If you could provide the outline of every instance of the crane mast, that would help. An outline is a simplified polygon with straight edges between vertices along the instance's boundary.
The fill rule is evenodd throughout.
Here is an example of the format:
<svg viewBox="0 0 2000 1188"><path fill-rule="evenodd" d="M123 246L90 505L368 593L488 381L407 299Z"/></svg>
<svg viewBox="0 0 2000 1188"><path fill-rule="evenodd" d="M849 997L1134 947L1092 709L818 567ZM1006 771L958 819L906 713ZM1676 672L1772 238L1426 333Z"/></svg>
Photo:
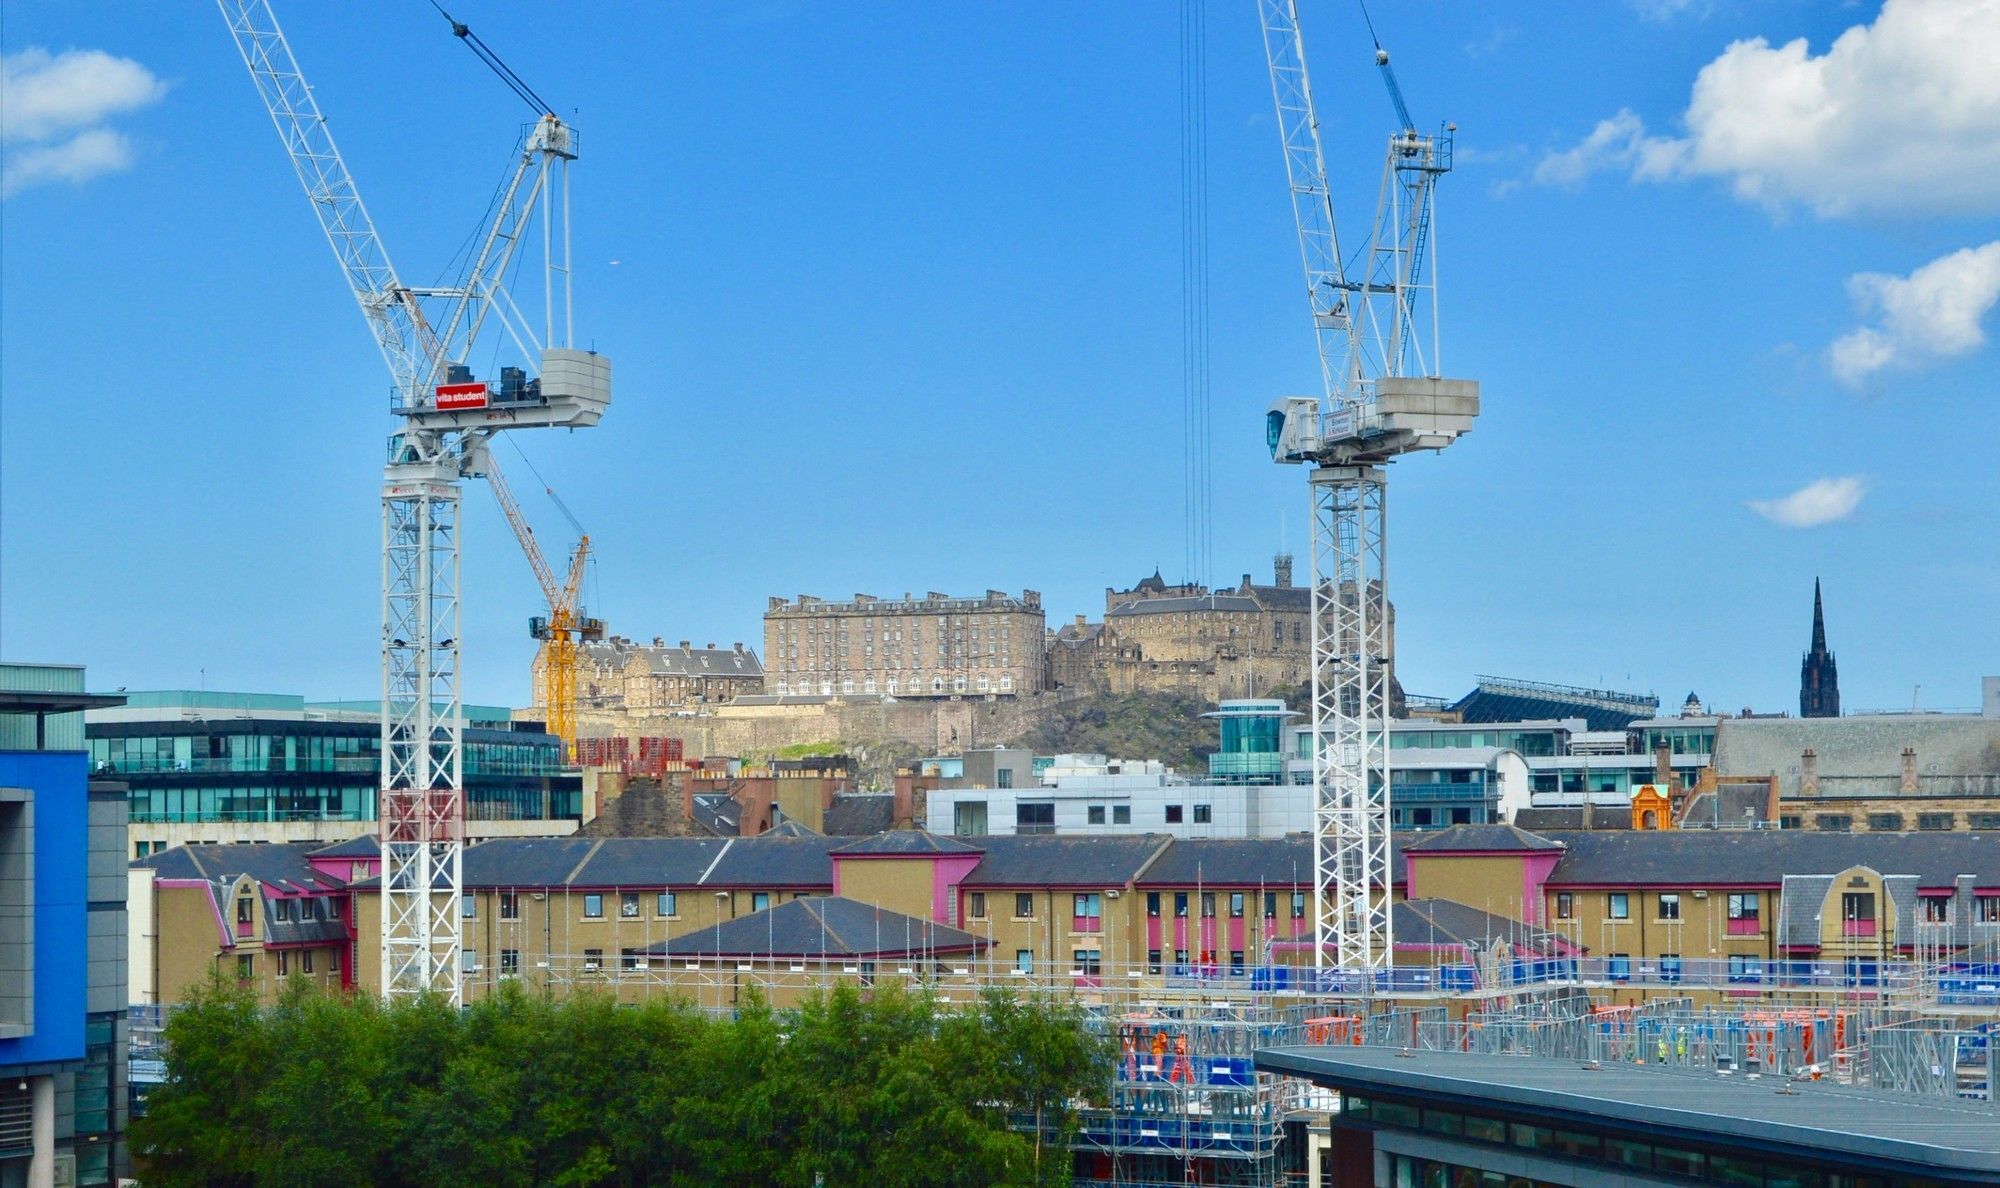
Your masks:
<svg viewBox="0 0 2000 1188"><path fill-rule="evenodd" d="M572 345L567 164L577 156L574 132L541 103L467 277L451 287L413 288L401 283L312 93L267 0L216 1L391 375L391 410L402 426L390 439L382 484L381 777L377 810L381 857L381 977L384 996L440 995L461 1002L461 913L464 821L461 655L460 524L463 478L476 472L485 441L501 429L593 426L610 402L610 361ZM542 231L542 324L538 336L504 280L540 215ZM475 379L469 363L474 342L490 317L501 325L522 359L539 364L534 379L520 366L501 368L498 384ZM445 304L441 320L426 315L425 302ZM535 103L516 78L508 85Z"/></svg>
<svg viewBox="0 0 2000 1188"><path fill-rule="evenodd" d="M1308 465L1312 499L1311 592L1315 919L1315 964L1335 990L1372 994L1393 960L1390 920L1391 851L1390 654L1387 582L1386 462L1415 449L1442 449L1468 430L1479 409L1477 383L1442 378L1436 374L1435 289L1425 270L1435 179L1450 168L1449 144L1414 131L1385 52L1376 52L1401 122L1390 143L1366 259L1351 277L1340 252L1296 0L1257 0L1321 369L1321 396L1280 398L1266 414L1267 443L1276 462ZM1429 314L1430 350L1419 349L1418 319Z"/></svg>

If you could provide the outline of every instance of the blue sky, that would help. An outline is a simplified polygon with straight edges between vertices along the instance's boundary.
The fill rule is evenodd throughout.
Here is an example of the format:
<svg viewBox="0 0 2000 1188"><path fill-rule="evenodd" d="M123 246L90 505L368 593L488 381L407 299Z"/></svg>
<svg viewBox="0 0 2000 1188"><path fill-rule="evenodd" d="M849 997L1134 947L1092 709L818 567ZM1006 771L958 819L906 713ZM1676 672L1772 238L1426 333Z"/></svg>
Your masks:
<svg viewBox="0 0 2000 1188"><path fill-rule="evenodd" d="M1460 154L1439 211L1446 371L1483 381L1481 424L1447 454L1397 464L1391 499L1401 675L1411 691L1455 696L1481 672L1703 697L1724 708L1794 709L1813 578L1822 574L1847 706L1974 705L1979 675L2000 669L2000 409L1993 343L2000 254L2000 11L1991 3L1601 2L1496 6L1384 0L1373 13L1419 121L1455 120ZM616 360L616 403L598 430L519 441L597 542L590 608L626 635L758 643L767 595L1040 589L1052 622L1101 608L1103 587L1184 568L1178 5L514 5L465 0L452 7L582 130L576 178L579 336ZM205 5L14 3L0 14L10 85L0 226L0 645L9 657L85 661L99 686L274 689L341 698L375 694L384 372L220 21ZM1206 5L1214 556L1210 580L1265 574L1280 543L1305 554L1305 476L1267 461L1260 418L1273 396L1314 391L1317 374L1253 6ZM280 16L405 280L434 274L485 207L524 112L419 2L280 6ZM1371 213L1389 113L1357 8L1309 0L1303 13L1343 236L1358 243ZM465 561L468 697L524 701L537 589L490 498L472 489ZM563 523L506 447L527 511L556 539Z"/></svg>

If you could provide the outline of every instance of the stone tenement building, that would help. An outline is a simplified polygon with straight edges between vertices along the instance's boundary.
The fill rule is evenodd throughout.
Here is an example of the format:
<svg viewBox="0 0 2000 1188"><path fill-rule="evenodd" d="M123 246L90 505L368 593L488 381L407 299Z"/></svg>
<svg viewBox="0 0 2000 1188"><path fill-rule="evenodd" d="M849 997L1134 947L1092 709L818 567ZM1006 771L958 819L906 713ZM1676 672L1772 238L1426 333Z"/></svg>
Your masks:
<svg viewBox="0 0 2000 1188"><path fill-rule="evenodd" d="M642 718L726 703L737 697L764 692L763 670L756 654L739 642L726 649L711 643L697 649L686 639L671 647L660 637L654 637L648 646L619 635L578 645L577 699L580 713L596 716ZM539 650L533 663L534 689L546 688L540 677L545 655Z"/></svg>
<svg viewBox="0 0 2000 1188"><path fill-rule="evenodd" d="M1258 585L1245 573L1237 587L1213 590L1196 583L1168 585L1157 571L1130 590L1106 589L1104 621L1093 623L1081 615L1049 636L1050 683L1059 688L1097 692L1190 691L1209 701L1264 695L1276 687L1302 685L1310 680L1311 612L1309 588L1292 584L1292 557L1280 553L1274 560L1274 584ZM1389 684L1394 698L1395 611L1389 603L1386 628Z"/></svg>
<svg viewBox="0 0 2000 1188"><path fill-rule="evenodd" d="M891 600L858 593L849 601L831 602L805 594L792 601L772 596L764 618L768 692L780 695L882 695L911 698L1026 694L1040 691L1045 686L1045 621L1039 593L1028 589L1018 597L990 589L981 597L957 598L937 592Z"/></svg>

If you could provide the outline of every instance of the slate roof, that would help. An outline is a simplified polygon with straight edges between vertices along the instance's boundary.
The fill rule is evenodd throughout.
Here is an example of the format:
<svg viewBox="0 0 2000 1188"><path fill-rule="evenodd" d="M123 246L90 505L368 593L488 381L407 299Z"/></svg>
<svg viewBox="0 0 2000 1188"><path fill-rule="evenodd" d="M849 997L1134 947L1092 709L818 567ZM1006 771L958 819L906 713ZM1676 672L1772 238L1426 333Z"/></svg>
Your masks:
<svg viewBox="0 0 2000 1188"><path fill-rule="evenodd" d="M490 840L464 848L461 882L467 887L555 886L563 884L597 842L590 839L568 838L505 838Z"/></svg>
<svg viewBox="0 0 2000 1188"><path fill-rule="evenodd" d="M610 838L599 841L567 881L577 887L696 886L729 842L719 838Z"/></svg>
<svg viewBox="0 0 2000 1188"><path fill-rule="evenodd" d="M889 829L894 822L894 795L889 793L836 793L823 816L823 825L825 834L852 837L869 836Z"/></svg>
<svg viewBox="0 0 2000 1188"><path fill-rule="evenodd" d="M1427 834L1407 847L1410 853L1444 853L1473 851L1542 852L1562 849L1560 843L1512 825L1494 823L1490 824L1458 824L1444 830Z"/></svg>
<svg viewBox="0 0 2000 1188"><path fill-rule="evenodd" d="M311 857L339 859L374 858L379 856L379 841L376 836L364 834L355 838L325 846L311 851Z"/></svg>
<svg viewBox="0 0 2000 1188"><path fill-rule="evenodd" d="M660 675L700 677L705 676L759 678L764 672L755 654L748 649L657 647L634 644L628 654L640 657L649 673Z"/></svg>
<svg viewBox="0 0 2000 1188"><path fill-rule="evenodd" d="M306 858L320 847L314 843L184 845L136 860L130 866L155 870L156 878L175 879L197 879L226 888L243 875L285 893L317 894L345 888L344 881L313 869Z"/></svg>
<svg viewBox="0 0 2000 1188"><path fill-rule="evenodd" d="M1961 715L1891 714L1820 718L1785 718L1725 719L1718 723L1713 767L1721 776L1779 776L1781 797L1800 795L1802 751L1811 747L1816 753L1819 776L1826 778L1873 777L1881 781L1881 791L1891 793L1899 786L1902 748L1913 747L1921 774L1953 775L2000 772L2000 719Z"/></svg>
<svg viewBox="0 0 2000 1188"><path fill-rule="evenodd" d="M1832 875L1862 865L1884 874L1913 874L1923 887L1950 887L1959 875L1973 875L1981 886L2000 885L2000 833L1859 834L1793 830L1626 831L1552 832L1566 850L1549 878L1549 886L1644 884L1675 886L1750 884L1777 886L1786 874Z"/></svg>
<svg viewBox="0 0 2000 1188"><path fill-rule="evenodd" d="M840 846L832 851L834 855L859 857L866 856L918 856L952 854L976 854L982 852L980 847L967 844L951 837L935 835L927 831L910 829L888 831Z"/></svg>
<svg viewBox="0 0 2000 1188"><path fill-rule="evenodd" d="M1531 832L1544 833L1553 830L1581 830L1585 828L1585 809L1581 806L1569 807L1523 808L1515 811L1513 825ZM1591 812L1589 828L1594 830L1609 829L1623 830L1631 828L1628 810L1614 806L1594 806Z"/></svg>
<svg viewBox="0 0 2000 1188"><path fill-rule="evenodd" d="M732 841L711 870L703 885L726 888L830 890L832 885L831 852L851 839L834 837L814 836L799 838L759 837Z"/></svg>
<svg viewBox="0 0 2000 1188"><path fill-rule="evenodd" d="M1539 952L1554 953L1563 947L1563 937L1509 917L1492 913L1450 900L1426 898L1397 903L1392 906L1391 923L1393 942L1399 945L1464 945L1471 943L1484 947L1497 940Z"/></svg>
<svg viewBox="0 0 2000 1188"><path fill-rule="evenodd" d="M1715 792L1704 792L1692 797L1677 824L1680 828L1745 828L1769 822L1769 789L1761 780L1758 784L1721 783Z"/></svg>
<svg viewBox="0 0 2000 1188"><path fill-rule="evenodd" d="M819 832L796 820L788 819L759 835L763 837L783 837L792 838L822 836Z"/></svg>
<svg viewBox="0 0 2000 1188"><path fill-rule="evenodd" d="M965 887L1021 887L1066 886L1107 888L1120 887L1135 878L1171 839L1163 835L1091 836L1028 835L983 837L979 841L986 855L979 866L963 881Z"/></svg>
<svg viewBox="0 0 2000 1188"><path fill-rule="evenodd" d="M932 954L977 952L991 942L961 930L841 897L817 896L794 900L650 946L644 952L655 955L743 957L840 958L870 959Z"/></svg>
<svg viewBox="0 0 2000 1188"><path fill-rule="evenodd" d="M1310 835L1295 834L1280 838L1252 839L1175 839L1165 852L1147 867L1136 885L1142 888L1212 885L1220 887L1312 887L1314 883L1313 844ZM1391 835L1391 866L1395 882L1406 880L1402 854L1407 846L1425 835L1408 832Z"/></svg>

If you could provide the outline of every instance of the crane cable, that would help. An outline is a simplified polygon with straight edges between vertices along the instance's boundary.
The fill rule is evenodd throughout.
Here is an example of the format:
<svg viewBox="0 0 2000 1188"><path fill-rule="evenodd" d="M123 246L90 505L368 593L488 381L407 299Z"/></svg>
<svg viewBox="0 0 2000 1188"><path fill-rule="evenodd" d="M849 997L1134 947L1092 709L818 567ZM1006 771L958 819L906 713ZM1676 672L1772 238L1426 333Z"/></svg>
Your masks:
<svg viewBox="0 0 2000 1188"><path fill-rule="evenodd" d="M437 0L431 0L432 5L451 25L453 34L463 41L489 69L540 117L553 114L553 107L544 100L514 71L503 62L469 27L453 18Z"/></svg>

